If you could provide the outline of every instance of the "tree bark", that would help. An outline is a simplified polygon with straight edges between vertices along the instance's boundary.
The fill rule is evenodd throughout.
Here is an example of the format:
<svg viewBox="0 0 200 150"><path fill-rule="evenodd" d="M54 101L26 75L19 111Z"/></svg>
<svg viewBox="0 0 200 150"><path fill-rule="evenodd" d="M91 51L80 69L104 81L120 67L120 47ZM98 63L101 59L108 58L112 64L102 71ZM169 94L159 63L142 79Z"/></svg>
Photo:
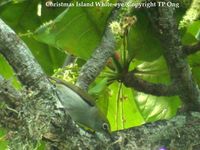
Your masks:
<svg viewBox="0 0 200 150"><path fill-rule="evenodd" d="M185 150L192 149L198 149L200 130L199 113L196 112L178 115L172 119L168 121L165 120L148 124L124 131L120 131L112 133L111 137L102 135L87 133L75 125L68 115L64 112L62 108L57 106L59 102L54 86L50 83L48 79L24 42L17 37L13 30L8 27L1 19L0 22L0 51L14 69L20 81L25 86L20 92L15 90L12 86L8 84L0 77L0 103L5 102L10 107L4 109L6 113L16 113L12 119L17 122L15 127L5 125L5 120L0 121L1 125L8 129L13 131L13 135L9 138L10 142L10 149L29 149L31 150L37 147L41 140L46 142L47 149L100 149L113 149L130 150L134 149L139 150L150 149L154 150L163 147L167 149ZM165 50L164 54L168 64L172 82L178 85L179 93L178 93L189 109L187 110L195 110L199 111L199 91L198 87L191 77L191 73L188 65L181 51L182 47L173 15L173 12L171 8L159 8L160 19L160 26L162 30L161 38L163 42ZM87 62L81 72L90 74L92 72L94 75L90 77L83 77L83 73L79 78L79 86L86 90L88 86L99 73L105 64L106 60L110 55L113 49L112 36L109 40L110 34L107 37L107 30L105 36L100 46L100 49L105 48L104 55L100 55L99 48L97 51L98 55L94 54L90 61ZM91 71L90 64L95 63L99 64L98 68ZM3 119L4 114L8 118L3 112L1 109L0 115ZM85 78L90 78L84 83L80 83L86 80ZM104 59L103 62L99 63L100 59ZM109 42L104 40L108 38ZM12 121L8 121L8 123L13 123ZM103 58L102 56L107 56Z"/></svg>

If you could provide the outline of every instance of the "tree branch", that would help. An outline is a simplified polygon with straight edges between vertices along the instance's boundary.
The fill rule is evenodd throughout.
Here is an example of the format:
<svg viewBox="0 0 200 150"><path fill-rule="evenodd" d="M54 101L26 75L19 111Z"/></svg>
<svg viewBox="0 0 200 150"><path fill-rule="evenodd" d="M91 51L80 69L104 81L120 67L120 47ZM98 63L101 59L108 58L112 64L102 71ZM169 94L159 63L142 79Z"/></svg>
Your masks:
<svg viewBox="0 0 200 150"><path fill-rule="evenodd" d="M174 96L178 94L178 91L175 85L168 85L152 83L144 80L134 75L134 72L128 72L124 77L123 82L127 87L131 87L140 92L143 92L147 94L151 94L157 96Z"/></svg>
<svg viewBox="0 0 200 150"><path fill-rule="evenodd" d="M119 13L119 9L115 8L111 13L110 17L108 18L107 27L101 41L100 45L95 50L91 57L81 69L78 79L76 84L84 90L88 90L87 89L91 82L92 83L102 70L106 64L108 58L112 56L114 52L115 48L115 40L113 35L110 29L109 24L110 23L114 20L115 20L117 16Z"/></svg>
<svg viewBox="0 0 200 150"><path fill-rule="evenodd" d="M57 97L56 90L52 84L49 81L46 76L26 45L22 40L18 38L14 31L9 27L0 19L0 51L14 69L22 84L26 86L24 93L22 93L23 97L20 101L20 105L16 111L20 113L17 116L20 121L20 124L17 124L17 130L15 130L15 134L9 139L9 145L11 149L24 149L31 150L36 148L38 143L42 138L48 141L47 147L53 148L58 147L58 149L69 149L67 148L75 149L85 147L85 148L102 146L105 142L106 138L101 140L95 135L87 136L83 138L83 132L79 132L79 128L72 121L68 114L63 111L59 104L59 98ZM5 112L6 113L10 112L7 109ZM3 109L0 114L3 113ZM7 92L6 96L9 94ZM7 122L5 122L7 126Z"/></svg>
<svg viewBox="0 0 200 150"><path fill-rule="evenodd" d="M48 81L45 77L45 75L42 70L40 66L36 61L26 44L15 34L13 30L8 27L1 19L0 21L0 53L2 53L7 60L14 69L19 78L19 79L23 85L34 88L38 88L39 83L43 82L48 83Z"/></svg>
<svg viewBox="0 0 200 150"><path fill-rule="evenodd" d="M20 139L14 138L12 143L13 145L12 149L21 149L20 144L25 144L36 145L38 140L40 140L42 136L47 140L51 140L50 142L52 147L51 149L69 149L104 149L108 148L112 150L116 142L110 143L110 141L105 141L103 142L94 135L91 136L86 134L82 134L77 131L77 129L68 117L59 109L55 108L55 103L58 99L52 86L49 82L27 47L15 34L12 30L5 25L3 21L0 20L0 52L4 54L4 55L15 70L21 82L28 87L32 87L29 94L27 93L28 98L24 100L19 118L25 122L19 126L18 133L22 135ZM190 147L195 148L195 144L198 144L200 132L198 128L199 120L199 113L194 117L179 116L175 117L175 120L170 121L169 126L167 121L162 121L162 123L156 123L148 124L144 126L129 130L120 132L120 136L123 136L118 140L121 149L157 149L156 145L158 146L165 145L169 147L169 149L186 150L190 148ZM180 91L191 94L191 88L188 92L185 87ZM170 45L170 54L173 47ZM186 130L192 127L195 130ZM184 80L184 87L187 80ZM170 55L175 58L180 55L176 56ZM179 67L176 63L174 67ZM183 146L189 146L184 149ZM175 146L181 143L178 148L177 146ZM31 148L25 147L26 150ZM172 42L173 38L168 42ZM181 80L177 84L181 84ZM176 75L172 74L173 78ZM25 140L26 134L28 134L26 139ZM170 32L171 28L167 31ZM179 78L182 80L184 77ZM178 71L182 71L180 68ZM184 71L179 73L185 73ZM23 139L25 143L22 143Z"/></svg>
<svg viewBox="0 0 200 150"><path fill-rule="evenodd" d="M197 84L193 81L190 68L187 61L186 60L183 53L180 38L178 31L178 29L174 15L174 8L170 7L160 7L159 6L157 10L155 9L148 12L151 13L157 11L157 15L158 13L157 19L155 18L151 18L149 19L153 19L154 24L158 24L158 26L157 30L159 30L160 36L164 49L164 56L168 65L171 78L173 84L176 84L179 91L179 95L185 105L185 109L188 110L193 110L200 111L200 92ZM163 0L163 2L170 2L167 0Z"/></svg>
<svg viewBox="0 0 200 150"><path fill-rule="evenodd" d="M186 56L192 54L196 53L196 52L200 51L200 42L197 43L191 46L183 46L182 51L183 49L183 52Z"/></svg>
<svg viewBox="0 0 200 150"><path fill-rule="evenodd" d="M55 115L54 111L57 109L55 105L58 100L55 93L53 86L49 81L39 65L24 42L17 36L13 30L9 27L0 19L0 51L14 69L18 77L22 84L28 88L28 92L23 94L23 98L21 102L21 107L17 110L20 112L18 116L22 123L18 127L18 133L11 141L11 147L15 149L23 149L24 145L28 145L27 149L34 149L35 145L41 138L43 134L50 131L51 122Z"/></svg>
<svg viewBox="0 0 200 150"><path fill-rule="evenodd" d="M122 139L118 141L122 149L131 150L162 150L192 150L199 149L200 127L199 129L200 117L199 119L200 113L192 113L190 114L178 115L170 120L157 121L157 122L145 124L145 125L131 129L126 130L123 132L119 132L121 138Z"/></svg>

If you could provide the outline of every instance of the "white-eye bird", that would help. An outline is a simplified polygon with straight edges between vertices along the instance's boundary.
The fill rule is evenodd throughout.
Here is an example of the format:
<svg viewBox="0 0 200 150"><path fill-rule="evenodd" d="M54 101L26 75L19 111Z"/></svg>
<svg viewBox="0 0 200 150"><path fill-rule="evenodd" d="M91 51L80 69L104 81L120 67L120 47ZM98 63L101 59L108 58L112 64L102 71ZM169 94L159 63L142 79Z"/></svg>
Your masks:
<svg viewBox="0 0 200 150"><path fill-rule="evenodd" d="M73 120L79 124L84 126L95 131L100 132L109 132L110 130L110 126L108 121L101 111L95 106L94 101L89 95L78 87L62 80L52 77L50 78L55 81L59 99L60 99L60 101L67 113L69 113L69 114Z"/></svg>

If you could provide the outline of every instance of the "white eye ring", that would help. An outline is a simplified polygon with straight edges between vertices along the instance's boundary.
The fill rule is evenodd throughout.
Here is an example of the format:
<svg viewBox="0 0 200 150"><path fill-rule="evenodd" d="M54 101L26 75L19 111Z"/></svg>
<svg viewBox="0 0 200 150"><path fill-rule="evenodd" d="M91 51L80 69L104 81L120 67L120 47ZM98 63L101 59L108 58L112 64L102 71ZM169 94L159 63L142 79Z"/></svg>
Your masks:
<svg viewBox="0 0 200 150"><path fill-rule="evenodd" d="M103 130L108 130L109 128L109 127L108 123L103 123L102 126Z"/></svg>

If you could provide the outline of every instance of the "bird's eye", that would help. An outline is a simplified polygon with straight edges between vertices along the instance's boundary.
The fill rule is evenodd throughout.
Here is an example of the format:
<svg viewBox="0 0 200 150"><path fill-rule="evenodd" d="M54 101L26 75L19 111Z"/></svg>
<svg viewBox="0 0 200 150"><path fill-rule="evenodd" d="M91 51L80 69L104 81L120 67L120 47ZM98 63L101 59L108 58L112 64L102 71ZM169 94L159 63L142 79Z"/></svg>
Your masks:
<svg viewBox="0 0 200 150"><path fill-rule="evenodd" d="M108 130L109 129L109 125L107 123L103 123L102 126L102 127L104 130Z"/></svg>

